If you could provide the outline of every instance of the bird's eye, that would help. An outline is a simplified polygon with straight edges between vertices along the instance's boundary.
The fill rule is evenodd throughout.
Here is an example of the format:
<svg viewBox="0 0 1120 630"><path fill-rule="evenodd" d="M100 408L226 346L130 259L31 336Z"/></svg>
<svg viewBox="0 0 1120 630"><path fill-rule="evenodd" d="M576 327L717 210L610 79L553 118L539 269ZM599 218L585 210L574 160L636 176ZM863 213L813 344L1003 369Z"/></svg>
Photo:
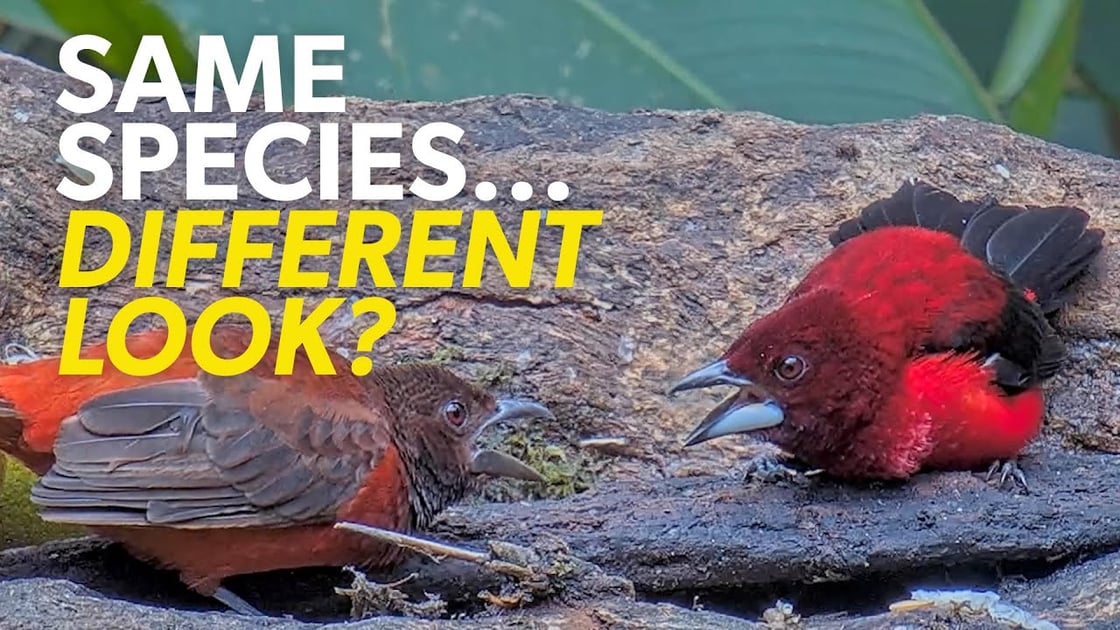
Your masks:
<svg viewBox="0 0 1120 630"><path fill-rule="evenodd" d="M800 379L805 373L807 369L807 363L801 357L794 355L790 355L783 358L775 367L773 371L775 375L781 380L785 382L794 382Z"/></svg>
<svg viewBox="0 0 1120 630"><path fill-rule="evenodd" d="M444 408L444 415L448 423L455 427L461 427L466 420L467 414L465 406L456 399L447 403Z"/></svg>

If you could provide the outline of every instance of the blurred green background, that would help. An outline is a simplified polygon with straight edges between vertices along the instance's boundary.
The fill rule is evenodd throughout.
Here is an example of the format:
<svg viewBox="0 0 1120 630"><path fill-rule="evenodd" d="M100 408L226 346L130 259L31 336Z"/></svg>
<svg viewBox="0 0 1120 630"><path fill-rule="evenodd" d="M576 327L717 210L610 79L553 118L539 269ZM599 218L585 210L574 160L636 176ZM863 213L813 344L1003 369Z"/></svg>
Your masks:
<svg viewBox="0 0 1120 630"><path fill-rule="evenodd" d="M140 33L160 32L180 39L179 68L193 68L192 50L197 34L225 34L238 66L254 34L279 34L286 65L290 69L291 34L345 34L348 50L332 56L346 65L341 92L382 99L443 100L497 93L536 93L610 111L645 108L757 110L795 121L826 123L856 122L926 113L956 113L1005 123L1022 131L1096 153L1120 156L1120 0L474 0L0 0L0 47L54 66L58 42L72 33L94 32L118 44L104 65L123 74Z"/></svg>

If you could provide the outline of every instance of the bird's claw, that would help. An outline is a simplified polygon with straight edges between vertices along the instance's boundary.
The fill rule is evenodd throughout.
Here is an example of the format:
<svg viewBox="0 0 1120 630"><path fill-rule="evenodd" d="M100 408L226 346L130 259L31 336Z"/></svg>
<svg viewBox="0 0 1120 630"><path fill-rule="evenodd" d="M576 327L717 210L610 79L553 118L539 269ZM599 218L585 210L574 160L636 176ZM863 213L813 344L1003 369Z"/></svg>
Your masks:
<svg viewBox="0 0 1120 630"><path fill-rule="evenodd" d="M784 481L807 481L807 477L798 469L787 464L787 459L775 454L762 454L750 460L746 468L746 480L767 483L778 483Z"/></svg>
<svg viewBox="0 0 1120 630"><path fill-rule="evenodd" d="M1025 475L1015 459L997 460L993 462L987 471L985 478L985 482L991 482L993 477L997 472L999 473L997 487L1003 487L1006 483L1008 479L1013 479L1024 491L1029 493L1029 486Z"/></svg>
<svg viewBox="0 0 1120 630"><path fill-rule="evenodd" d="M213 598L228 607L233 611L242 615L254 617L264 617L265 615L243 599L230 591L227 588L219 586L213 594Z"/></svg>

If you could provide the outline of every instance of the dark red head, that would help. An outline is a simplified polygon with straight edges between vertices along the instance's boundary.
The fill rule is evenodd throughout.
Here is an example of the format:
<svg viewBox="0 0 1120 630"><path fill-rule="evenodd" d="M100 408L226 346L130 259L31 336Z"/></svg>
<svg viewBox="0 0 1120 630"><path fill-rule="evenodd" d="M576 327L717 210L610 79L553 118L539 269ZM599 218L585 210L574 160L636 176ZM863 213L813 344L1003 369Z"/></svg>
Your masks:
<svg viewBox="0 0 1120 630"><path fill-rule="evenodd" d="M741 389L710 412L685 441L687 446L729 434L754 432L811 463L817 454L840 452L856 432L869 421L899 375L904 355L889 337L865 332L877 328L861 320L857 311L841 293L830 289L817 289L791 299L783 307L751 324L718 360L687 375L669 393L718 385L735 385Z"/></svg>

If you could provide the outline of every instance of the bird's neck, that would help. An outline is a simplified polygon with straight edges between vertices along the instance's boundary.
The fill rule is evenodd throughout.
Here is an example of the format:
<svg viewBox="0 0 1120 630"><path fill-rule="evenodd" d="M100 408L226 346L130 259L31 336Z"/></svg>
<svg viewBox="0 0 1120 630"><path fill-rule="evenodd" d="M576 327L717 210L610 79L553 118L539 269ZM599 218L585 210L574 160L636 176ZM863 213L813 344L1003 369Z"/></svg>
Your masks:
<svg viewBox="0 0 1120 630"><path fill-rule="evenodd" d="M412 527L416 529L424 529L428 527L436 515L449 505L458 501L466 494L470 482L465 471L459 475L456 471L442 471L438 468L443 459L429 454L416 452L417 447L398 442L404 469L408 478L407 484L411 515Z"/></svg>

